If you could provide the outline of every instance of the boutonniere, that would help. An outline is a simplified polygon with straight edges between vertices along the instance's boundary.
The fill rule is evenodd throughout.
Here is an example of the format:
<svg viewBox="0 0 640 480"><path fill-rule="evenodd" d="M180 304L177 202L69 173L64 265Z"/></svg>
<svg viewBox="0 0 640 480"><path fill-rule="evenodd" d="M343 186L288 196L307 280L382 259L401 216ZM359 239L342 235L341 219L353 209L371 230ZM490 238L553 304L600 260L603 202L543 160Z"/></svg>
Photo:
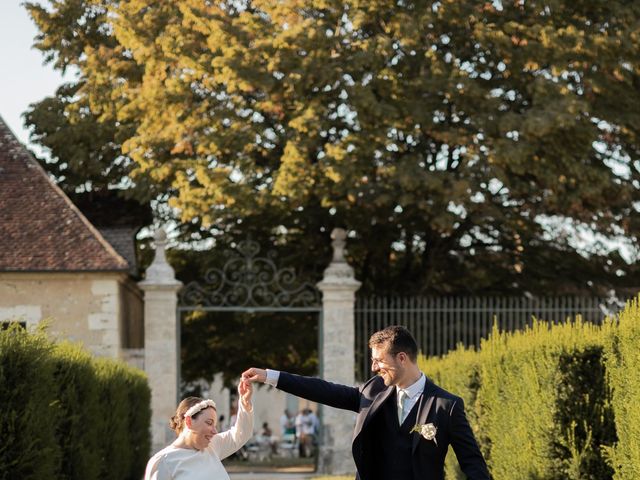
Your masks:
<svg viewBox="0 0 640 480"><path fill-rule="evenodd" d="M437 447L436 435L437 431L437 427L432 423L426 424L416 424L414 428L411 431L411 433L416 432L420 434L424 438L429 441L433 440Z"/></svg>

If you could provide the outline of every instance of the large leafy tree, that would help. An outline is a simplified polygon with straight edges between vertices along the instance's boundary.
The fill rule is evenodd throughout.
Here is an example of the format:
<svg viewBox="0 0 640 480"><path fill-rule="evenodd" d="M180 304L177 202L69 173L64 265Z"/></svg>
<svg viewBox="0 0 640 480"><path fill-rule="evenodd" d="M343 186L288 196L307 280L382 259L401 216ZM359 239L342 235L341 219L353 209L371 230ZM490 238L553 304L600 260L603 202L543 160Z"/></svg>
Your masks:
<svg viewBox="0 0 640 480"><path fill-rule="evenodd" d="M583 291L595 288L637 284L636 270L607 245L624 237L632 246L638 235L640 84L638 56L640 4L621 0L517 1L257 0L206 2L199 0L54 0L49 8L27 5L41 32L35 43L57 67L78 69L77 83L61 88L56 97L33 106L26 119L34 128L34 139L52 150L53 164L49 166L68 188L122 188L124 193L143 200L160 199L175 211L187 235L237 235L246 227L301 251L326 251L329 230L338 224L354 231L349 253L365 291L383 293L503 292L528 290L534 293ZM306 263L326 262L326 254L304 259Z"/></svg>

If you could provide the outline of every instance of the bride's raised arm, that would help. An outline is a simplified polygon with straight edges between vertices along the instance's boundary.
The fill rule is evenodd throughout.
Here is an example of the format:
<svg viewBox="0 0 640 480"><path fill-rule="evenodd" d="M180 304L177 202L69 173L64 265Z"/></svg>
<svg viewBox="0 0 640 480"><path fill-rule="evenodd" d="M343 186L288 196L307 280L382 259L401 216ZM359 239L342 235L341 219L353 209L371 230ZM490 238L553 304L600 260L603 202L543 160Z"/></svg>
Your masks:
<svg viewBox="0 0 640 480"><path fill-rule="evenodd" d="M221 460L232 454L245 444L253 435L253 406L251 402L253 387L250 382L241 381L238 387L239 399L239 405L236 423L230 430L216 434L212 440L210 446Z"/></svg>

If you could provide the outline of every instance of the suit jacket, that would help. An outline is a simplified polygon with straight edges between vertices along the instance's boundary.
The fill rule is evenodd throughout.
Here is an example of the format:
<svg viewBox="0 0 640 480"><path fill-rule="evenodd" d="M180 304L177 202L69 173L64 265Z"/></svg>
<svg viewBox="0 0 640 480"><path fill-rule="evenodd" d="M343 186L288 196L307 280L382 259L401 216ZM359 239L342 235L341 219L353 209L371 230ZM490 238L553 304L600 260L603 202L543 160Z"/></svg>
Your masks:
<svg viewBox="0 0 640 480"><path fill-rule="evenodd" d="M463 400L439 387L427 379L425 387L418 401L417 424L425 424L432 423L437 429L435 440L428 440L416 432L412 433L412 455L414 479L444 480L444 460L450 444L452 446L462 470L469 480L487 480L491 478L487 466L479 448L465 414ZM352 444L352 453L360 480L368 480L372 477L367 466L374 465L370 443L363 440L372 433L368 427L383 403L394 392L395 386L386 387L381 377L377 376L370 379L359 388L332 383L318 378L306 377L280 372L277 388L297 396L332 407L354 411L357 415Z"/></svg>

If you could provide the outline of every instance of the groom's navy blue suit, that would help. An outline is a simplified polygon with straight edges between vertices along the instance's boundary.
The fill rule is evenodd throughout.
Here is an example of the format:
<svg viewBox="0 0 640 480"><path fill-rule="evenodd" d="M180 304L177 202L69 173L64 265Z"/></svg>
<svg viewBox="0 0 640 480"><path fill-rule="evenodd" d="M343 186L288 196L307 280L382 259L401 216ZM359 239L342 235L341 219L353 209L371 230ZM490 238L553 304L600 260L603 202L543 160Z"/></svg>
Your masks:
<svg viewBox="0 0 640 480"><path fill-rule="evenodd" d="M444 480L444 460L450 444L453 448L461 468L469 480L487 480L491 478L484 460L465 415L462 399L440 388L427 379L424 390L403 424L399 424L397 413L396 390L394 386L386 387L381 377L376 376L359 388L335 384L319 379L280 372L277 388L303 398L332 407L354 411L357 415L352 444L352 451L357 470L357 479L365 480ZM434 440L427 440L418 433L411 433L411 429L417 424L422 425L432 423L438 429Z"/></svg>

